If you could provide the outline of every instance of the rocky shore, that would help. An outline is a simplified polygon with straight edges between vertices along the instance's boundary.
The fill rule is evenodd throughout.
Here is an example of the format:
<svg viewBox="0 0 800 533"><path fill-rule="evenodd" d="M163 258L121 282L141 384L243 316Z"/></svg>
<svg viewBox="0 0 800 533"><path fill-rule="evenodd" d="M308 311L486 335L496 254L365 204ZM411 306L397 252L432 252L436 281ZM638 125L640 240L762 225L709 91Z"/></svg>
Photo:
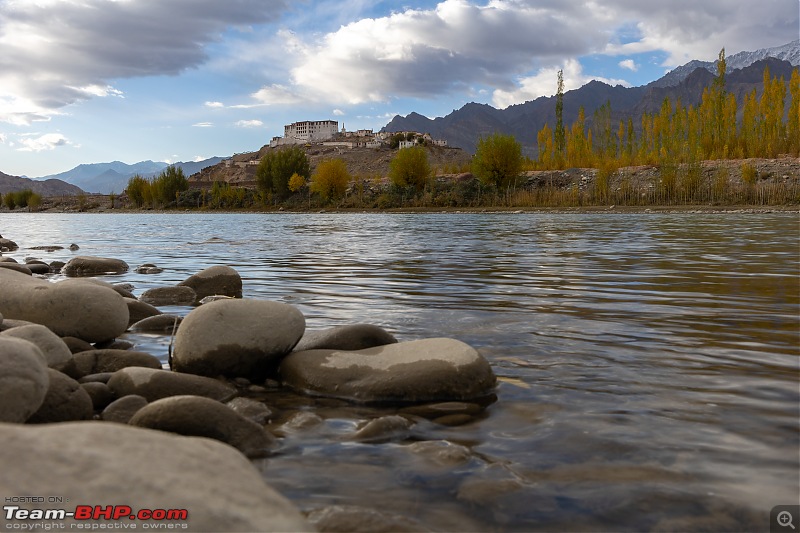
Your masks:
<svg viewBox="0 0 800 533"><path fill-rule="evenodd" d="M157 287L135 296L135 286L105 283L92 276L126 273L131 267L121 259L77 255L64 264L31 260L22 264L10 256L19 248L13 240L0 237L0 432L4 441L0 491L5 495L64 495L74 502L103 506L125 505L135 509L186 509L189 515L181 528L197 531L284 531L325 530L323 509L306 516L266 484L250 460L266 458L280 449L282 436L299 422L276 420L270 405L263 401L265 391L279 389L356 404L396 406L394 414L375 418L355 429L349 438L362 442L380 441L419 422L454 426L472 420L492 399L496 378L487 360L471 346L450 338L418 339L402 342L378 326L361 323L308 332L302 311L288 304L246 298L238 271L226 265L211 266L174 286ZM130 330L170 338L169 362L118 338ZM164 314L157 308L167 305L187 306L186 316ZM156 264L138 266L140 273L159 272ZM51 279L56 272L68 279L56 282ZM35 508L21 502L21 509Z"/></svg>

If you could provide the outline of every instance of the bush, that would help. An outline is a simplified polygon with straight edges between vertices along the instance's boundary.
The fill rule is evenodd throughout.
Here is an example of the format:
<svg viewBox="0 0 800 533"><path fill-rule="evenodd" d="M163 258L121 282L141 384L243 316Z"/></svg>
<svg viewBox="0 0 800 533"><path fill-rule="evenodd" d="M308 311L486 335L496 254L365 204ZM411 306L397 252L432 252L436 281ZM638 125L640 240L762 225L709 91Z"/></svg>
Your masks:
<svg viewBox="0 0 800 533"><path fill-rule="evenodd" d="M346 191L351 178L344 161L340 159L324 160L318 166L313 176L310 187L311 191L318 193L325 202L343 196Z"/></svg>
<svg viewBox="0 0 800 533"><path fill-rule="evenodd" d="M178 200L179 193L188 190L188 179L186 178L182 169L174 166L169 166L156 177L152 184L154 191L153 195L154 199L165 205Z"/></svg>
<svg viewBox="0 0 800 533"><path fill-rule="evenodd" d="M483 184L499 187L514 187L522 169L523 161L521 146L512 135L505 135L496 133L488 137L479 139L475 154L472 161L472 172Z"/></svg>
<svg viewBox="0 0 800 533"><path fill-rule="evenodd" d="M289 191L288 183L293 174L297 174L307 180L310 176L310 163L306 154L301 146L291 146L269 151L262 159L256 173L257 188L264 193L272 192L279 196L286 196Z"/></svg>
<svg viewBox="0 0 800 533"><path fill-rule="evenodd" d="M431 168L428 161L428 157L426 149L421 146L416 146L399 150L391 162L389 176L393 185L403 188L410 187L418 189L422 189L425 185L431 173Z"/></svg>
<svg viewBox="0 0 800 533"><path fill-rule="evenodd" d="M16 206L15 196L14 193L7 193L4 197L4 201L5 205L10 209L8 210L14 210Z"/></svg>
<svg viewBox="0 0 800 533"><path fill-rule="evenodd" d="M141 176L137 174L130 178L126 187L125 191L131 201L136 207L141 208L145 203L147 196L151 196L150 191L150 182Z"/></svg>

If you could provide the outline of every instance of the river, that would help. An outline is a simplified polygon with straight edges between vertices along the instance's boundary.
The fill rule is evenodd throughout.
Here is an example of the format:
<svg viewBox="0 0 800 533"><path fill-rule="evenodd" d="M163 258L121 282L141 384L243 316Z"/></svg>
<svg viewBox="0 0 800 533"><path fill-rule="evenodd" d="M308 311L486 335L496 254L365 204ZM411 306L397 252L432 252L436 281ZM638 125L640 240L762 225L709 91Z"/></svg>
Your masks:
<svg viewBox="0 0 800 533"><path fill-rule="evenodd" d="M771 507L800 501L800 215L791 212L758 214L610 214L1 214L0 233L21 245L11 256L65 260L76 254L122 258L133 267L150 261L166 269L160 275L130 273L103 279L134 283L136 295L151 287L173 284L204 268L222 263L236 268L243 278L245 297L288 302L304 312L309 329L364 322L383 326L401 340L446 336L464 341L481 350L499 378L495 401L468 423L452 427L420 422L406 434L371 444L348 439L359 423L397 410L353 405L278 392L264 399L276 413L276 427L300 413L313 414L309 423L282 427L282 448L273 456L255 463L269 483L307 512L333 505L359 506L395 516L397 529L424 527L435 531L768 530ZM127 334L127 338L166 361L168 338ZM80 251L33 252L30 246L74 244ZM187 315L191 308L173 307L163 310Z"/></svg>

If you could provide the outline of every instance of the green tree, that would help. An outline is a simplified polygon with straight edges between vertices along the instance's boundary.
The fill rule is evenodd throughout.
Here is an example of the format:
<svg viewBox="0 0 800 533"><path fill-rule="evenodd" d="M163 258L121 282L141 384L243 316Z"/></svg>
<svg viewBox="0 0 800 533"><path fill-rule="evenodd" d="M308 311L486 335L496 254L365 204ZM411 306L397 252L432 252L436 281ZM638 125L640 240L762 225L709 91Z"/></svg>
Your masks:
<svg viewBox="0 0 800 533"><path fill-rule="evenodd" d="M564 91L563 70L559 70L558 75L558 81L556 99L556 126L554 134L554 140L556 155L556 160L560 163L564 159L566 151L566 147L565 130L563 116L563 103Z"/></svg>
<svg viewBox="0 0 800 533"><path fill-rule="evenodd" d="M142 208L146 201L146 197L150 195L150 182L140 175L137 174L130 178L126 187L125 191L130 199L137 208Z"/></svg>
<svg viewBox="0 0 800 533"><path fill-rule="evenodd" d="M169 166L157 176L153 182L154 192L154 199L164 204L176 201L179 193L188 190L188 180L185 176L182 168L172 166Z"/></svg>
<svg viewBox="0 0 800 533"><path fill-rule="evenodd" d="M338 198L344 195L351 178L345 162L340 159L332 159L323 161L319 164L313 176L310 187L311 191L318 193L323 200L327 201Z"/></svg>
<svg viewBox="0 0 800 533"><path fill-rule="evenodd" d="M431 168L428 159L427 150L421 146L412 146L398 151L390 164L389 176L392 183L399 187L410 187L418 189L423 189L431 172Z"/></svg>
<svg viewBox="0 0 800 533"><path fill-rule="evenodd" d="M505 135L496 133L488 137L479 139L475 155L472 160L472 172L482 183L499 187L511 187L515 186L523 165L523 158L521 152L521 146L512 135Z"/></svg>
<svg viewBox="0 0 800 533"><path fill-rule="evenodd" d="M10 192L5 194L3 199L5 204L8 208L10 210L14 210L16 206L15 196L14 193Z"/></svg>
<svg viewBox="0 0 800 533"><path fill-rule="evenodd" d="M299 146L291 146L269 151L262 159L256 173L257 186L261 192L266 193L273 192L281 197L289 193L288 182L293 174L297 174L308 180L310 176L310 162L303 148Z"/></svg>
<svg viewBox="0 0 800 533"><path fill-rule="evenodd" d="M29 211L37 211L42 202L42 196L37 193L31 193L27 201Z"/></svg>

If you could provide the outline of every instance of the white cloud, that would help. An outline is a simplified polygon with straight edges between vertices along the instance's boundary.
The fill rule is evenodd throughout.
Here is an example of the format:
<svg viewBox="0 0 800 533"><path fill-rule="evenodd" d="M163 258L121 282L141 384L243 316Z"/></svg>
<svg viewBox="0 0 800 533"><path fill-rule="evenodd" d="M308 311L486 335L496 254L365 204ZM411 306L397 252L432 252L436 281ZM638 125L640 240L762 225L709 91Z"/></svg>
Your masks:
<svg viewBox="0 0 800 533"><path fill-rule="evenodd" d="M205 107L212 108L224 108L225 106L222 102L216 101L206 101L204 104Z"/></svg>
<svg viewBox="0 0 800 533"><path fill-rule="evenodd" d="M200 122L192 125L193 127L204 128L210 128L214 126L215 125L211 122Z"/></svg>
<svg viewBox="0 0 800 533"><path fill-rule="evenodd" d="M541 96L553 96L557 91L558 70L563 70L564 88L565 92L580 87L593 80L601 81L610 85L616 85L631 86L624 80L618 80L584 74L582 64L577 60L569 59L561 66L540 69L537 74L523 78L518 81L518 87L509 91L498 89L493 92L493 105L499 108L503 108L537 98Z"/></svg>
<svg viewBox="0 0 800 533"><path fill-rule="evenodd" d="M617 64L622 68L627 69L634 72L638 71L638 66L634 61L633 59L626 59L621 61Z"/></svg>
<svg viewBox="0 0 800 533"><path fill-rule="evenodd" d="M6 135L1 133L0 134L0 144L5 144L7 139Z"/></svg>
<svg viewBox="0 0 800 533"><path fill-rule="evenodd" d="M57 147L64 146L72 144L65 136L59 133L48 133L35 138L31 136L32 137L22 136L19 140L19 144L23 146L16 150L20 151L37 152L53 150Z"/></svg>
<svg viewBox="0 0 800 533"><path fill-rule="evenodd" d="M300 103L305 99L287 87L279 84L274 84L269 86L265 86L251 95L254 98L264 105L290 105ZM236 107L247 107L245 106L233 106Z"/></svg>
<svg viewBox="0 0 800 533"><path fill-rule="evenodd" d="M332 112L334 116L344 116L345 114L345 112L340 109L334 109Z"/></svg>
<svg viewBox="0 0 800 533"><path fill-rule="evenodd" d="M235 127L246 128L251 128L263 126L263 122L259 120L240 120L235 123Z"/></svg>

